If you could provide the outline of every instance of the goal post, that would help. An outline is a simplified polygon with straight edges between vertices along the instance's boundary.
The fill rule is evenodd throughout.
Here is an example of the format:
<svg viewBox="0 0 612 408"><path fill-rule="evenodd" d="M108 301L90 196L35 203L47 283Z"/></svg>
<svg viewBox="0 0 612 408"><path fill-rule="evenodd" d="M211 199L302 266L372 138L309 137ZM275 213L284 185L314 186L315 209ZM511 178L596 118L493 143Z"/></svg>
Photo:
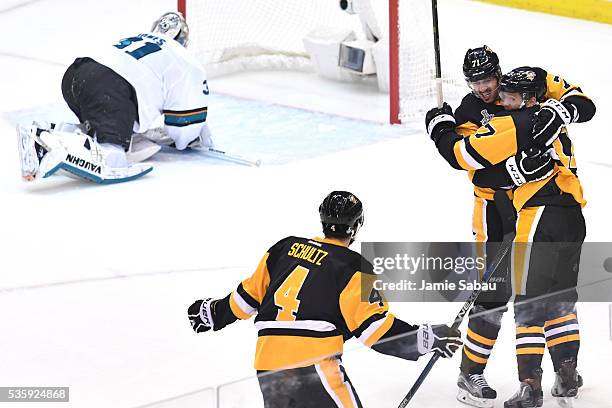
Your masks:
<svg viewBox="0 0 612 408"><path fill-rule="evenodd" d="M187 0L177 0L177 10L182 13L185 18L187 18L186 1Z"/></svg>
<svg viewBox="0 0 612 408"><path fill-rule="evenodd" d="M395 51L399 49L399 0L389 0L389 83L389 99L390 123L395 124L401 123L400 118L400 102L399 85L399 53Z"/></svg>
<svg viewBox="0 0 612 408"><path fill-rule="evenodd" d="M436 68L432 27L432 0L347 0L358 11L358 15L352 15L341 8L339 0L177 0L177 8L185 15L190 27L190 46L211 77L252 70L294 70L311 72L315 69L305 48L304 39L313 32L323 27L351 31L363 36L365 24L363 16L366 12L374 28L376 40L388 47L388 57L383 51L384 61L376 62L380 92L389 92L389 122L394 124L422 119L426 111L437 104L436 95ZM466 90L460 87L464 83L460 79L442 75L446 100L456 103Z"/></svg>

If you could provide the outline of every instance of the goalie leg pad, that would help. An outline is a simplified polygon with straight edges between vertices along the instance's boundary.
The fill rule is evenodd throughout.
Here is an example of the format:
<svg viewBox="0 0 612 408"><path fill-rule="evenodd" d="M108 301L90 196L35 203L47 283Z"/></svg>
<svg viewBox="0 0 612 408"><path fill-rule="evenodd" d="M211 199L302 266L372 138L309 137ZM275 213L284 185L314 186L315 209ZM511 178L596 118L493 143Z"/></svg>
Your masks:
<svg viewBox="0 0 612 408"><path fill-rule="evenodd" d="M49 132L34 122L29 128L17 125L18 145L21 167L22 178L27 181L32 181L35 179L48 177L58 171L61 163L65 155L65 151L59 142L51 137Z"/></svg>
<svg viewBox="0 0 612 408"><path fill-rule="evenodd" d="M153 168L149 165L133 165L129 164L125 153L120 146L109 144L99 144L91 137L82 133L78 130L72 133L53 130L40 129L35 122L30 128L17 127L18 143L23 179L30 181L36 179L49 177L61 169L82 178L101 184L108 184L129 181L149 173Z"/></svg>
<svg viewBox="0 0 612 408"><path fill-rule="evenodd" d="M20 160L22 178L27 181L32 181L35 177L39 169L40 161L47 151L46 148L39 144L37 146L36 131L31 128L26 128L18 125L16 130L18 138L18 148Z"/></svg>
<svg viewBox="0 0 612 408"><path fill-rule="evenodd" d="M61 163L60 168L73 174L80 177L99 184L112 184L130 181L145 175L151 171L154 167L145 165L132 165L122 168L114 168L98 166L86 160L73 155L68 155L65 161Z"/></svg>
<svg viewBox="0 0 612 408"><path fill-rule="evenodd" d="M113 144L98 144L88 136L83 135L88 139L89 149L85 147L77 149L70 149L66 151L66 155L60 166L64 170L81 177L99 184L111 184L129 181L140 177L150 172L154 168L149 165L133 164L129 164L125 153L121 147Z"/></svg>

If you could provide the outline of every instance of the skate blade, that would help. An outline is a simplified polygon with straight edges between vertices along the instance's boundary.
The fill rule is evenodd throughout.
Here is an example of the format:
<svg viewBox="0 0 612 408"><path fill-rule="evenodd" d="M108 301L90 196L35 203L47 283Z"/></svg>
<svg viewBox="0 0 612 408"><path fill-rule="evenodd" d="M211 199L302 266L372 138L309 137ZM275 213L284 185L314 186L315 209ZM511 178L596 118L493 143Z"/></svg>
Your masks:
<svg viewBox="0 0 612 408"><path fill-rule="evenodd" d="M457 400L462 403L471 406L481 408L493 408L495 399L491 399L479 398L475 397L465 390L459 389L457 396Z"/></svg>

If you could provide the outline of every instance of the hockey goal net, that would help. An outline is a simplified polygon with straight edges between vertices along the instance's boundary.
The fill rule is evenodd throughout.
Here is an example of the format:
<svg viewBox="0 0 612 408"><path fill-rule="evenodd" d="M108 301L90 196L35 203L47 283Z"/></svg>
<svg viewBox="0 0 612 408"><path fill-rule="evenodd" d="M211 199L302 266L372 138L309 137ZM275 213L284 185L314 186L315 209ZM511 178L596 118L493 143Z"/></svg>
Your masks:
<svg viewBox="0 0 612 408"><path fill-rule="evenodd" d="M359 33L362 26L359 16L349 14L340 8L340 0L178 0L178 10L184 14L190 26L190 47L206 68L210 77L252 70L295 70L310 71L314 70L304 46L303 39L315 29L322 27L347 28ZM431 0L352 0L361 10L365 9L374 17L383 41L388 44L389 52L388 68L376 75L384 75L387 86L382 92L389 92L390 123L399 123L422 118L425 111L436 104L434 79L435 73L432 26ZM465 91L459 78L445 75L443 70L444 97L451 102L456 102Z"/></svg>

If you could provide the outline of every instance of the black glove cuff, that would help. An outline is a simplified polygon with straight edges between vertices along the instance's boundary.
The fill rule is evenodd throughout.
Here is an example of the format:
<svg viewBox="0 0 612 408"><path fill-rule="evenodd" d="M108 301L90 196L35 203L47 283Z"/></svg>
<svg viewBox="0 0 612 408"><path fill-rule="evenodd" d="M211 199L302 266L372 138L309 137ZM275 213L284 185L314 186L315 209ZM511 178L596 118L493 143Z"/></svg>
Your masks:
<svg viewBox="0 0 612 408"><path fill-rule="evenodd" d="M238 320L231 310L229 299L230 299L231 294L220 300L215 300L211 305L211 313L213 317L214 323L214 331L219 330L232 323Z"/></svg>
<svg viewBox="0 0 612 408"><path fill-rule="evenodd" d="M565 101L561 103L569 112L571 116L571 122L573 123L577 122L579 118L579 114L577 106L572 103Z"/></svg>
<svg viewBox="0 0 612 408"><path fill-rule="evenodd" d="M442 122L435 127L431 135L430 135L436 146L437 147L442 137L446 134L453 131L454 129L454 123L448 122Z"/></svg>

